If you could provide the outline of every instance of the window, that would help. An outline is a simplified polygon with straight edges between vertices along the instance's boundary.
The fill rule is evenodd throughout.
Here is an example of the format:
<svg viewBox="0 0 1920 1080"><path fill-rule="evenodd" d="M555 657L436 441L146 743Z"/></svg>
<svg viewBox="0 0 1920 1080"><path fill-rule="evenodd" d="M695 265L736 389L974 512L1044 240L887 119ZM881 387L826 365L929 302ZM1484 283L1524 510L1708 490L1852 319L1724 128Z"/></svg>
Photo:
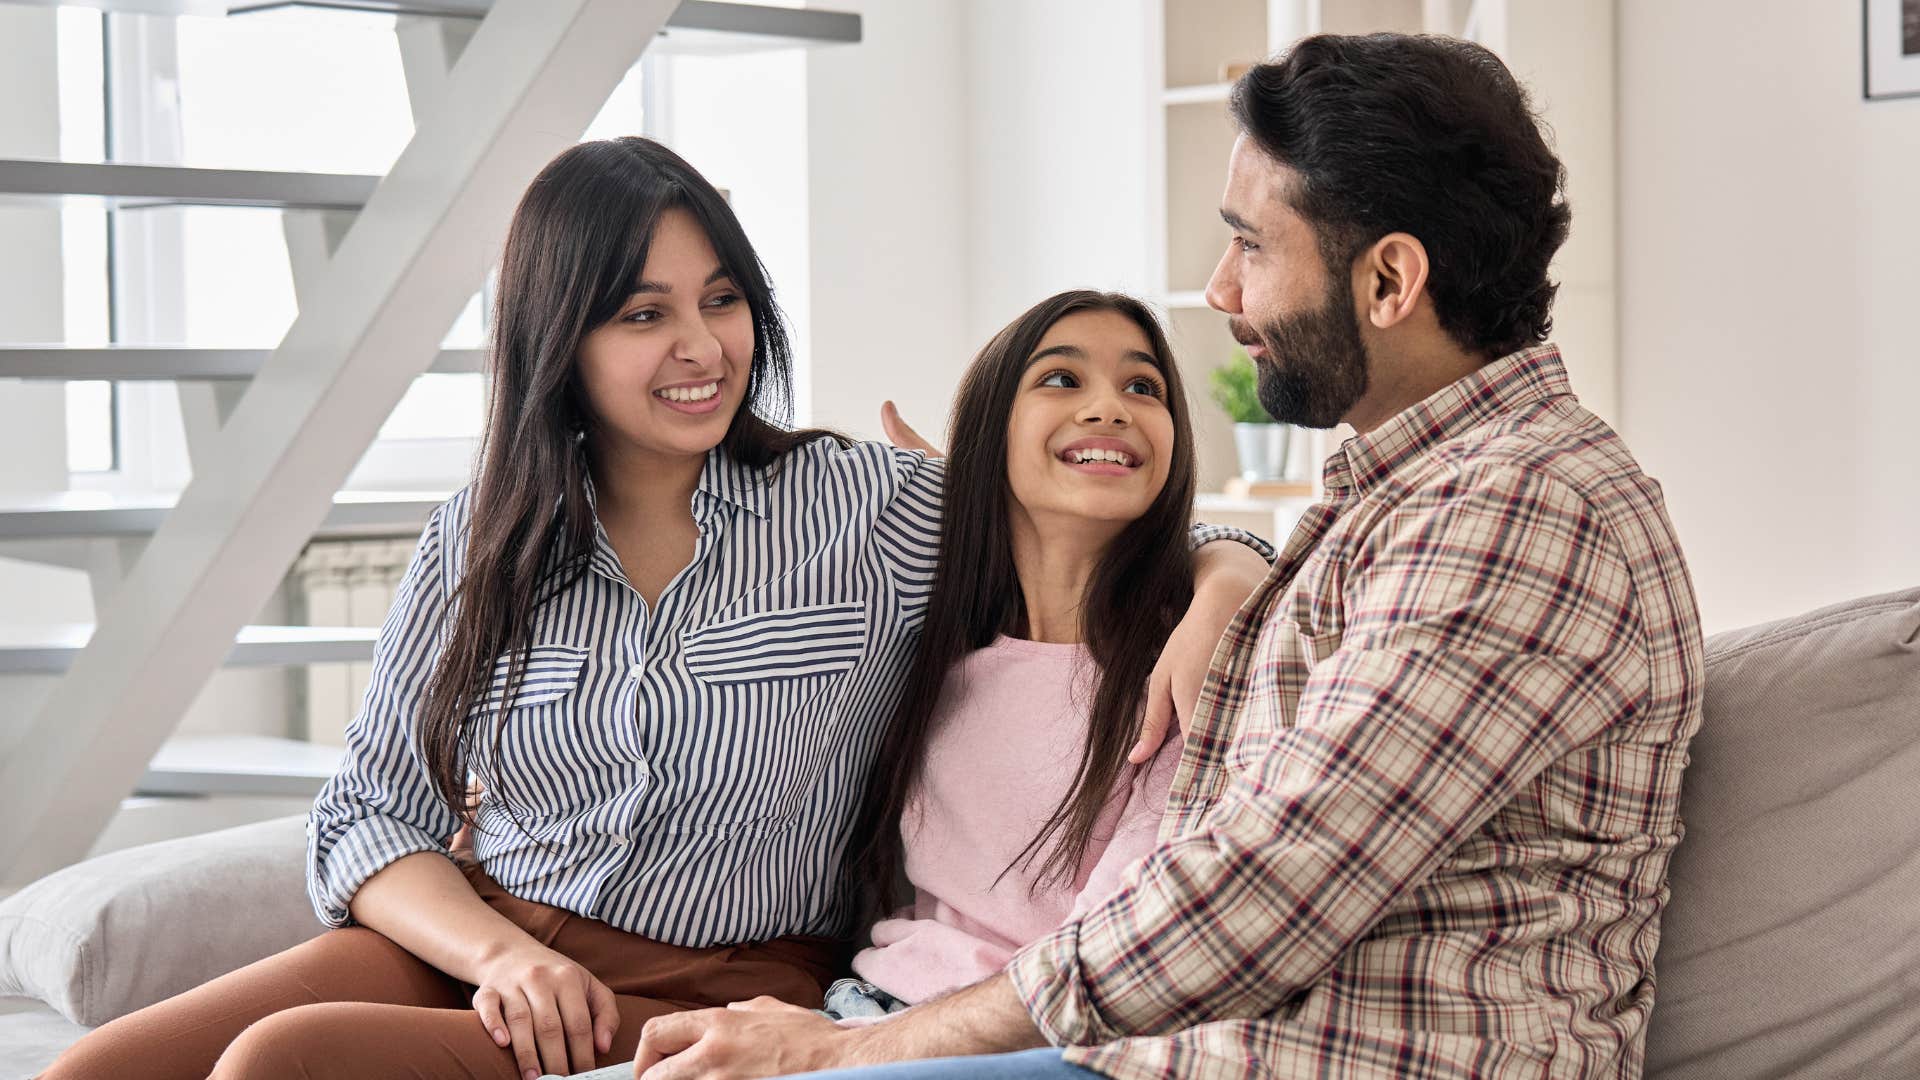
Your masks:
<svg viewBox="0 0 1920 1080"><path fill-rule="evenodd" d="M57 16L61 158L70 161L100 161L105 151L105 118L103 86L102 15L96 11L62 7ZM108 292L106 275L107 213L99 207L69 202L61 207L64 341L76 343L102 343L108 339ZM66 385L67 457L69 471L99 474L114 470L118 466L117 397L113 382L85 381Z"/></svg>
<svg viewBox="0 0 1920 1080"><path fill-rule="evenodd" d="M63 157L205 167L384 174L409 142L413 128L395 15L293 8L221 18L148 16L67 8L61 11ZM125 207L111 211L76 203L65 232L69 342L269 348L280 340L299 310L279 210L216 207ZM797 49L729 56L649 56L622 81L585 135L590 139L645 132L666 139L725 189L773 273L795 332L799 376L804 387L807 297L804 60ZM169 383L71 384L69 467L75 486L128 491L178 489L191 475L174 386ZM478 374L430 374L416 380L347 484L358 489L449 489L466 478L484 415L485 381ZM480 348L487 328L484 298L478 294L446 334L447 348ZM684 77L691 91L678 103L668 90Z"/></svg>

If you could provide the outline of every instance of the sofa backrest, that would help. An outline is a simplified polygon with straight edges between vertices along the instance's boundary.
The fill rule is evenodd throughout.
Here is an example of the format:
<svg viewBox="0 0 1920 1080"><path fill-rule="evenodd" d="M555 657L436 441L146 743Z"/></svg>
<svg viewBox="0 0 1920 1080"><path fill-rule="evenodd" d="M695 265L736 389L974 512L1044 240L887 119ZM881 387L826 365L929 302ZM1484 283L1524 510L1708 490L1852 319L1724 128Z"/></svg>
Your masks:
<svg viewBox="0 0 1920 1080"><path fill-rule="evenodd" d="M1671 897L1656 964L1657 996L1648 1038L1647 1075L1652 1080L1920 1077L1920 589L1852 601L1785 621L1714 636L1707 644L1706 718L1692 745L1681 808L1687 831L1671 865Z"/></svg>

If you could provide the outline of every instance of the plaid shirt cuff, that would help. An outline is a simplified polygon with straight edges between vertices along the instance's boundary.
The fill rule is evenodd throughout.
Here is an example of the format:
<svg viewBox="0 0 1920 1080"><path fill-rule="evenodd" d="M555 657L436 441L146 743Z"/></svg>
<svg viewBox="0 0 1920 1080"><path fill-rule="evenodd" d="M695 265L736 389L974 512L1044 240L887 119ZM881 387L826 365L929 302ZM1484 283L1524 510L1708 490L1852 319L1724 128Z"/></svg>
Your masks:
<svg viewBox="0 0 1920 1080"><path fill-rule="evenodd" d="M1123 1033L1107 1025L1092 1006L1078 956L1079 922L1074 921L1035 941L1017 953L1004 969L1038 1029L1055 1046L1094 1045L1122 1037Z"/></svg>

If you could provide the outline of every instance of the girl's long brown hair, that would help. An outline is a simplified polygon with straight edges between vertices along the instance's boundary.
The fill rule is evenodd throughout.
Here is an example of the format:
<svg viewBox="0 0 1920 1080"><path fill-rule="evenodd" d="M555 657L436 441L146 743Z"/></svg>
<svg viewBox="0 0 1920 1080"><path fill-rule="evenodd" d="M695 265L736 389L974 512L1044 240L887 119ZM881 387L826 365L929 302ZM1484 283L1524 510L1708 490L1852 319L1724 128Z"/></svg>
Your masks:
<svg viewBox="0 0 1920 1080"><path fill-rule="evenodd" d="M764 268L722 195L685 161L655 141L630 137L579 144L559 155L534 180L515 211L505 244L495 296L489 360L491 388L461 579L448 605L448 623L418 722L420 746L437 795L464 823L474 823L465 798L470 768L498 756L506 710L522 679L534 610L583 575L594 548L595 521L586 496L586 434L592 426L575 359L583 337L615 316L642 276L656 223L670 208L688 211L701 225L755 320L755 346L744 399L721 444L735 460L764 469L793 447L828 433L786 431L791 412L791 348ZM487 775L488 788L514 816L510 776ZM490 695L497 657L510 656L503 692ZM488 755L477 753L488 727L493 734Z"/></svg>
<svg viewBox="0 0 1920 1080"><path fill-rule="evenodd" d="M951 669L969 653L989 645L998 635L1026 633L1027 613L1013 558L1008 457L1009 418L1031 357L1052 325L1072 313L1115 311L1141 327L1164 381L1174 429L1174 449L1166 484L1145 515L1127 525L1102 556L1081 606L1084 642L1099 670L1084 747L1071 788L1008 870L1030 865L1044 853L1035 886L1072 880L1139 733L1149 676L1167 638L1191 602L1193 583L1189 535L1195 484L1192 429L1182 383L1165 335L1150 309L1131 296L1072 290L1043 300L996 335L976 357L964 377L948 426L952 437L938 566L919 646L901 701L881 749L856 831L851 877L867 916L883 914L904 865L899 824L923 772L935 709Z"/></svg>

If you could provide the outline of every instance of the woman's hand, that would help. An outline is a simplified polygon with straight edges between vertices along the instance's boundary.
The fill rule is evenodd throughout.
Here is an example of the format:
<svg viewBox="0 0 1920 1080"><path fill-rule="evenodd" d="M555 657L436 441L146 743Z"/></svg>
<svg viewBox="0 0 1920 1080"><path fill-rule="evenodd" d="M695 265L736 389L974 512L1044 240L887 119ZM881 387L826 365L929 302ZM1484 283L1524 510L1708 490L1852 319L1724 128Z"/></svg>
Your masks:
<svg viewBox="0 0 1920 1080"><path fill-rule="evenodd" d="M498 1046L513 1048L520 1069L526 1080L548 1073L567 1075L595 1068L596 1054L608 1052L620 1022L614 993L583 966L529 938L527 943L504 953L484 966L472 1003L480 1019Z"/></svg>
<svg viewBox="0 0 1920 1080"><path fill-rule="evenodd" d="M1232 541L1213 541L1195 552L1195 595L1186 614L1172 632L1150 676L1147 706L1138 741L1127 757L1134 764L1146 763L1159 750L1176 720L1182 733L1186 730L1211 665L1212 655L1239 608L1261 583L1270 569L1264 558L1245 545Z"/></svg>
<svg viewBox="0 0 1920 1080"><path fill-rule="evenodd" d="M883 429L890 442L900 449L924 451L929 457L944 457L944 452L921 436L902 419L894 403L890 400L882 403L881 416Z"/></svg>

